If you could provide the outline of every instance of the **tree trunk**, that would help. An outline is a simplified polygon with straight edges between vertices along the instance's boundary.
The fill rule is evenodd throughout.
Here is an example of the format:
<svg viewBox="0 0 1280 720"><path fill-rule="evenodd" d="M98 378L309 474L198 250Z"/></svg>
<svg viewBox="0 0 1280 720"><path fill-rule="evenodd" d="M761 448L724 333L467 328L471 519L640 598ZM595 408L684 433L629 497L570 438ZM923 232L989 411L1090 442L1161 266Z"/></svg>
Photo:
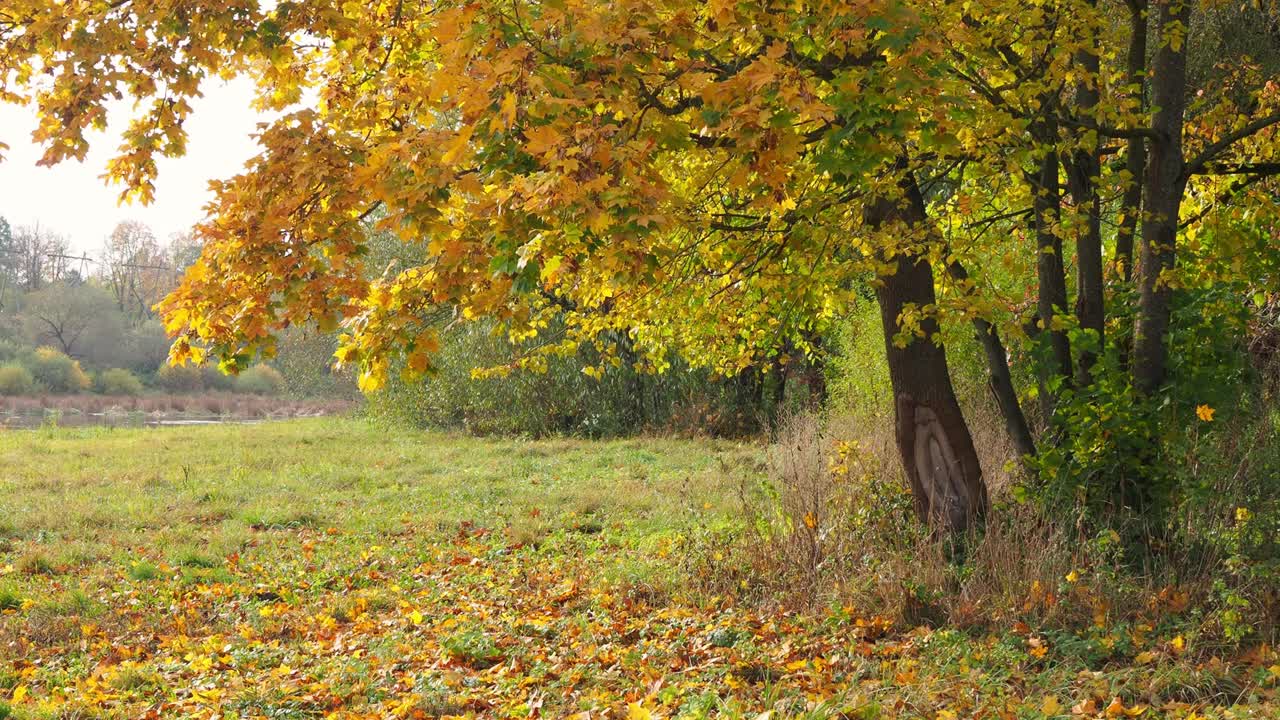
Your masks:
<svg viewBox="0 0 1280 720"><path fill-rule="evenodd" d="M886 352L895 404L897 445L913 495L917 517L948 532L961 532L982 518L987 508L988 499L974 445L951 384L944 347L937 340L938 326L932 319L922 323L926 335L901 348L893 341L899 330L899 319L906 305L922 307L936 303L932 268L926 257L898 254L888 258L894 269L882 278L877 294L885 336ZM878 229L897 224L917 229L927 220L922 196L913 178L909 176L903 182L903 197L873 201L866 211L867 224Z"/></svg>
<svg viewBox="0 0 1280 720"><path fill-rule="evenodd" d="M1085 213L1084 229L1077 235L1077 294L1075 312L1081 328L1095 332L1100 353L1104 337L1105 310L1104 299L1101 224L1101 207L1096 185L1100 172L1100 164L1096 139L1084 147L1078 148L1073 154L1068 182L1076 211ZM1077 52L1076 61L1085 76L1076 84L1075 95L1076 112L1084 119L1094 121L1093 115L1099 100L1099 58L1095 47L1090 46ZM1078 362L1076 380L1077 385L1086 386L1092 383L1091 369L1096 359L1095 353L1082 351Z"/></svg>
<svg viewBox="0 0 1280 720"><path fill-rule="evenodd" d="M1059 159L1054 147L1057 141L1057 128L1047 120L1040 120L1032 127L1032 135L1045 152L1038 168L1030 177L1033 193L1033 224L1037 240L1038 312L1044 330L1040 337L1047 339L1051 355L1050 365L1042 370L1041 407L1046 425L1051 423L1055 401L1054 394L1047 386L1048 378L1055 375L1063 377L1069 382L1072 376L1069 340L1063 330L1054 328L1054 317L1067 309L1067 293L1061 239L1058 235L1061 201L1059 179ZM1052 98L1045 96L1043 106L1045 114L1052 112Z"/></svg>
<svg viewBox="0 0 1280 720"><path fill-rule="evenodd" d="M1187 35L1191 18L1188 0L1171 0L1160 4L1156 27L1162 37L1170 29L1177 29L1183 39L1175 50L1173 42L1164 42L1157 51L1153 62L1152 101L1157 110L1151 124L1157 136L1152 140L1145 175L1139 281L1140 295L1136 321L1132 368L1135 386L1141 393L1150 395L1164 383L1167 368L1165 342L1171 311L1171 290L1161 275L1174 267L1175 245L1180 206L1185 187L1182 135L1186 97L1186 61Z"/></svg>
<svg viewBox="0 0 1280 720"><path fill-rule="evenodd" d="M1125 189L1121 203L1120 217L1116 237L1115 260L1126 283L1131 281L1133 273L1133 246L1142 205L1143 177L1146 161L1146 139L1140 135L1135 135L1127 140L1126 159L1126 169L1130 180ZM1133 98L1140 110L1146 107L1144 91L1147 47L1147 0L1132 0L1130 26L1131 35L1128 56L1127 82L1133 87Z"/></svg>
<svg viewBox="0 0 1280 720"><path fill-rule="evenodd" d="M982 318L975 316L972 322L977 340L983 348L987 363L989 386L1000 410L1011 442L1022 459L1036 456L1036 446L1024 412L1019 402L1009 369L1007 352L994 325ZM952 260L947 269L954 279L962 283L968 280L968 273L960 262Z"/></svg>
<svg viewBox="0 0 1280 720"><path fill-rule="evenodd" d="M1121 202L1119 224L1117 229L1114 260L1119 269L1126 291L1133 278L1134 252L1134 240L1142 213L1143 179L1146 162L1146 139L1139 134L1127 139L1126 168L1128 179ZM1147 108L1145 87L1148 26L1148 0L1130 0L1130 40L1127 63L1127 81L1132 88L1133 102L1140 113ZM1125 323L1123 337L1117 341L1120 368L1127 370L1129 366L1130 344L1132 340L1132 325Z"/></svg>

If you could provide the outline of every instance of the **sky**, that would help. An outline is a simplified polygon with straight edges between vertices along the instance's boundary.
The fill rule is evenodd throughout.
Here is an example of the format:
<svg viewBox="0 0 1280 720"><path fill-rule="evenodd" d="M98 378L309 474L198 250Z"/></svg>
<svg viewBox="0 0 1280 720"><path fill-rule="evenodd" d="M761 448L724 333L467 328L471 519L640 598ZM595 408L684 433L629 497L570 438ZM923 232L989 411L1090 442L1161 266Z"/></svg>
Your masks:
<svg viewBox="0 0 1280 720"><path fill-rule="evenodd" d="M208 81L202 89L205 96L192 102L194 112L187 122L189 136L186 156L175 159L159 158L155 201L150 205L117 205L121 187L107 185L99 178L121 142L119 133L127 126L132 101L121 102L112 115L107 131L90 135L90 151L83 163L70 160L48 169L35 165L43 151L29 139L36 126L34 109L0 103L0 140L11 146L0 166L0 213L13 227L37 223L67 237L73 250L94 256L116 224L124 219L145 222L160 240L187 229L204 217L203 206L212 199L208 181L236 175L259 150L250 135L264 118L249 106L253 96L251 80L242 78L228 82Z"/></svg>

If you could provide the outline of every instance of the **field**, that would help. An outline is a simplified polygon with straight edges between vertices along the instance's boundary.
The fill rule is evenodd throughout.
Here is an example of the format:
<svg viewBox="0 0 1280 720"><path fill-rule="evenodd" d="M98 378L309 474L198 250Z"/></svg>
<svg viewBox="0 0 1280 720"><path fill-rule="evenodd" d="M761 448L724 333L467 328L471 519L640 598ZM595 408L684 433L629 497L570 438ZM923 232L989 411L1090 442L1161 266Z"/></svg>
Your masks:
<svg viewBox="0 0 1280 720"><path fill-rule="evenodd" d="M803 611L733 592L715 539L731 536L740 516L739 486L761 475L762 445L705 440L541 441L490 440L389 429L350 419L306 419L260 425L138 429L49 429L0 433L0 718L200 718L567 717L855 717L859 718L1274 717L1279 667L1252 656L1214 657L1150 629L1125 662L1094 663L1067 638L1039 635L1025 628L979 633L902 626L837 603Z"/></svg>

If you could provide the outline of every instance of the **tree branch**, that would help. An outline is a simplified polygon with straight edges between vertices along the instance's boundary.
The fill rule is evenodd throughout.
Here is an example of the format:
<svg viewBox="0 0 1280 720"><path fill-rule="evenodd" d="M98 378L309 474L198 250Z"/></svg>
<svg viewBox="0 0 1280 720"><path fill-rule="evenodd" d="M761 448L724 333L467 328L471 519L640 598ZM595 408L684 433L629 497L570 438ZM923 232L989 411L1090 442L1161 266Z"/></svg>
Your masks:
<svg viewBox="0 0 1280 720"><path fill-rule="evenodd" d="M1201 169L1215 157L1236 142L1280 122L1280 111L1267 116L1260 118L1238 130L1228 134L1208 146L1186 166L1184 172L1187 177L1200 173Z"/></svg>
<svg viewBox="0 0 1280 720"><path fill-rule="evenodd" d="M1280 162L1263 162L1259 163L1211 163L1203 164L1194 172L1188 171L1188 175L1251 175L1267 176L1280 174Z"/></svg>
<svg viewBox="0 0 1280 720"><path fill-rule="evenodd" d="M1145 127L1127 128L1118 128L1105 126L1090 122L1084 122L1067 117L1060 117L1059 121L1066 125L1079 129L1092 130L1106 137L1126 139L1143 138L1159 139L1159 133L1152 128Z"/></svg>
<svg viewBox="0 0 1280 720"><path fill-rule="evenodd" d="M1182 230L1198 222L1208 215L1221 204L1229 200L1236 194L1254 184L1268 177L1267 175L1257 174L1238 179L1199 212L1195 215L1180 223L1177 229Z"/></svg>

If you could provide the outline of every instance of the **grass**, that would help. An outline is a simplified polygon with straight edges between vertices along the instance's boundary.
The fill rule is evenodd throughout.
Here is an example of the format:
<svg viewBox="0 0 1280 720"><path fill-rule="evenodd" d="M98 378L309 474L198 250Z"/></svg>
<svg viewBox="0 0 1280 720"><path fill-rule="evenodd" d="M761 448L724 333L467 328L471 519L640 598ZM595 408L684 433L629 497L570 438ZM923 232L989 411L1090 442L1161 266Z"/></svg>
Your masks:
<svg viewBox="0 0 1280 720"><path fill-rule="evenodd" d="M537 441L482 439L396 430L348 419L306 419L260 425L138 429L53 429L0 432L0 513L6 545L0 547L0 710L17 718L250 717L290 718L479 717L687 717L928 718L1102 716L1144 707L1143 717L1273 717L1278 667L1229 659L1193 663L1168 646L1145 647L1144 663L1090 668L1082 656L1020 630L985 635L899 626L841 605L802 614L742 600L722 586L695 581L723 536L738 524L737 482L760 468L759 446L711 440Z"/></svg>

